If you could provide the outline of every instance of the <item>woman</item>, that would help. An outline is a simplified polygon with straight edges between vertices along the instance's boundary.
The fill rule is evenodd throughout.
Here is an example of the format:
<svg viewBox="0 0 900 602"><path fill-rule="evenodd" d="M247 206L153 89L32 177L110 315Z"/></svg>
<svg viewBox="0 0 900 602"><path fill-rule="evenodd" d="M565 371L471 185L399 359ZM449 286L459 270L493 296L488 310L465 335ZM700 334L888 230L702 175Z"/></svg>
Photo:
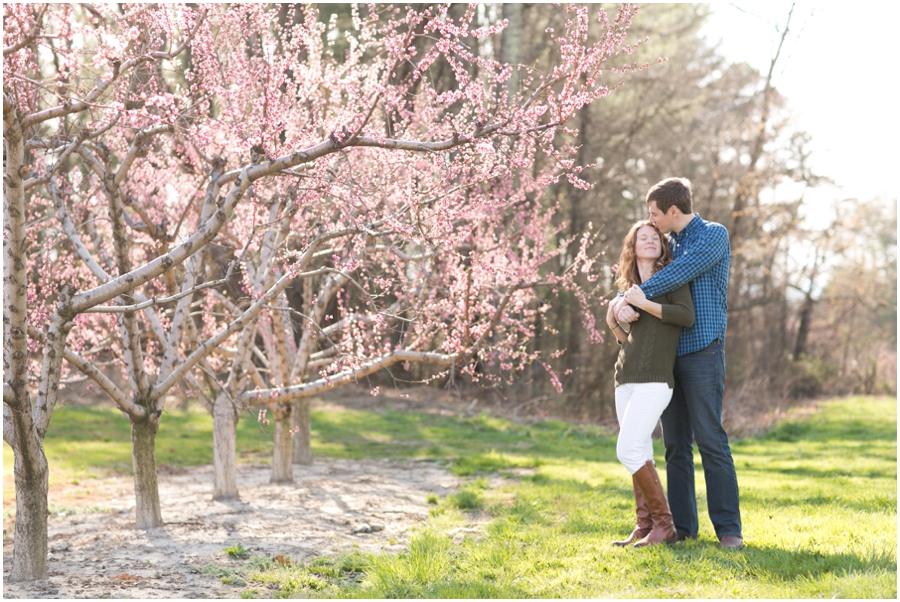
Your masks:
<svg viewBox="0 0 900 602"><path fill-rule="evenodd" d="M637 511L637 526L628 538L612 545L641 547L662 542L671 543L677 538L669 507L653 461L652 433L671 397L674 385L673 370L681 328L693 326L694 310L689 286L685 285L672 293L648 300L641 293L628 296L638 299L636 307L642 314L627 333L614 317L625 300L620 296L609 304L607 322L621 346L616 366L615 381L616 411L620 429L617 445L617 457L632 475ZM633 225L624 241L616 282L622 293L638 286L673 260L667 240L655 226L644 220Z"/></svg>

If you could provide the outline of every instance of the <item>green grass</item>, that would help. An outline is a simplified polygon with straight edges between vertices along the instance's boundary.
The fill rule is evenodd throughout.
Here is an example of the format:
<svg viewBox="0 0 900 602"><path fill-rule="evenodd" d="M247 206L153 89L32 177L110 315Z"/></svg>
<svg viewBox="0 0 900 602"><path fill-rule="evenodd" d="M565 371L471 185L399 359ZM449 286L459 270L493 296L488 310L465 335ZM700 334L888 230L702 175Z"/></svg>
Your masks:
<svg viewBox="0 0 900 602"><path fill-rule="evenodd" d="M238 559L242 559L246 558L250 556L250 550L246 548L239 542L231 546L225 548L224 550L230 557Z"/></svg>
<svg viewBox="0 0 900 602"><path fill-rule="evenodd" d="M438 460L464 479L465 485L447 497L427 499L431 515L402 554L361 554L286 564L255 556L220 578L236 585L247 582L240 597L453 598L592 597L637 598L897 598L897 471L896 398L848 398L820 404L821 412L796 412L766 435L731 442L740 485L745 546L740 552L719 549L705 510L703 470L696 455L697 485L701 529L700 540L640 550L613 548L609 542L627 534L633 526L633 500L627 472L615 459L615 438L602 429L550 421L527 426L485 416L463 419L419 413L342 411L312 413L314 454L350 459L379 458ZM64 408L55 417L45 444L52 472L59 478L130 471L127 422L115 411ZM159 462L182 465L211 462L211 419L205 413L165 414L157 445ZM250 416L239 427L238 450L246 458L267 459L272 439ZM72 443L77 438L95 444L81 458L82 448ZM486 475L507 476L502 485L490 487ZM665 476L662 451L656 441L660 473ZM167 445L179 452L166 456Z"/></svg>
<svg viewBox="0 0 900 602"><path fill-rule="evenodd" d="M823 403L820 413L788 419L765 436L731 442L740 481L745 550L731 552L718 547L702 501L705 489L698 455L696 464L701 527L700 540L639 550L613 548L608 542L631 531L633 502L626 471L615 461L614 440L599 431L550 422L528 427L491 419L451 420L419 415L377 414L361 421L357 416L319 417L318 428L338 438L341 428L390 457L403 456L401 446L391 440L401 436L408 455L422 457L433 453L423 440L445 450L454 468L504 471L508 465L537 467L534 475L514 479L493 490L481 478L434 504L429 522L413 536L406 553L356 556L362 568L351 580L339 573L319 576L306 587L310 567L303 565L253 573L247 580L280 597L407 598L637 597L642 598L897 598L896 535L896 399L851 398ZM488 523L460 538L461 528L488 518ZM494 454L510 463L479 463ZM360 457L349 447L336 449L345 457Z"/></svg>
<svg viewBox="0 0 900 602"><path fill-rule="evenodd" d="M132 474L132 466L129 421L118 409L99 407L59 406L55 411L45 439L45 450L50 468L50 485L77 484L86 479ZM156 458L158 465L182 467L212 463L212 419L210 414L200 407L186 412L165 412L156 440ZM271 455L272 428L267 426L265 431L256 423L255 414L246 413L238 428L238 453L241 459L267 462ZM14 500L13 467L13 454L10 446L3 444L3 458L4 500Z"/></svg>

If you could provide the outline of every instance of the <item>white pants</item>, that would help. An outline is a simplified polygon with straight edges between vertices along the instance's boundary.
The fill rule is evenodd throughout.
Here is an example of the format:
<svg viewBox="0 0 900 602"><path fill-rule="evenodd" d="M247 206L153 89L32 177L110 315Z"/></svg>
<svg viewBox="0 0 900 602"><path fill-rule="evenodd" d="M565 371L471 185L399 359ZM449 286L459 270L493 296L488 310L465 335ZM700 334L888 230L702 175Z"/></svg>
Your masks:
<svg viewBox="0 0 900 602"><path fill-rule="evenodd" d="M653 461L652 433L659 421L661 415L671 400L673 391L665 382L654 382L652 383L628 383L618 386L615 391L616 410L620 431L617 443L617 458L634 475L648 460Z"/></svg>

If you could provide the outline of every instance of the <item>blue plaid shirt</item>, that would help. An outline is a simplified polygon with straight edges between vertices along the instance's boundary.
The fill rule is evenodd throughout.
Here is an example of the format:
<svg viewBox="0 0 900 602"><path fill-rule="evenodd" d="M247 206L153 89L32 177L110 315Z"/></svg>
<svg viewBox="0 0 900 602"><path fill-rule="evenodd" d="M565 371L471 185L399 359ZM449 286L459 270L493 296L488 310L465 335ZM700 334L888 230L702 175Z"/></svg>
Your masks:
<svg viewBox="0 0 900 602"><path fill-rule="evenodd" d="M727 291L731 256L729 236L725 227L717 223L705 221L697 213L693 219L680 233L669 233L669 239L674 261L647 280L641 288L648 299L669 293L689 282L695 310L695 321L693 327L683 329L676 354L681 356L701 350L718 338L723 342L727 324Z"/></svg>

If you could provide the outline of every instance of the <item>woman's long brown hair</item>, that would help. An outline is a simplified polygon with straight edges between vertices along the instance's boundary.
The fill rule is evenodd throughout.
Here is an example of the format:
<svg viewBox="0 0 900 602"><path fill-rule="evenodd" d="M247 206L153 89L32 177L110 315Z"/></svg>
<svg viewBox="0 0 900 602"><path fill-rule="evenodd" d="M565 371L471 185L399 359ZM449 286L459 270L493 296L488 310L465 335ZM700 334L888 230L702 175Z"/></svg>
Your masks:
<svg viewBox="0 0 900 602"><path fill-rule="evenodd" d="M667 237L662 234L658 228L647 220L640 220L633 225L623 241L623 248L619 259L617 276L615 281L620 290L625 292L633 285L642 283L636 260L635 249L637 232L642 227L649 226L655 230L659 236L661 247L660 257L653 263L653 274L667 265L673 260Z"/></svg>

